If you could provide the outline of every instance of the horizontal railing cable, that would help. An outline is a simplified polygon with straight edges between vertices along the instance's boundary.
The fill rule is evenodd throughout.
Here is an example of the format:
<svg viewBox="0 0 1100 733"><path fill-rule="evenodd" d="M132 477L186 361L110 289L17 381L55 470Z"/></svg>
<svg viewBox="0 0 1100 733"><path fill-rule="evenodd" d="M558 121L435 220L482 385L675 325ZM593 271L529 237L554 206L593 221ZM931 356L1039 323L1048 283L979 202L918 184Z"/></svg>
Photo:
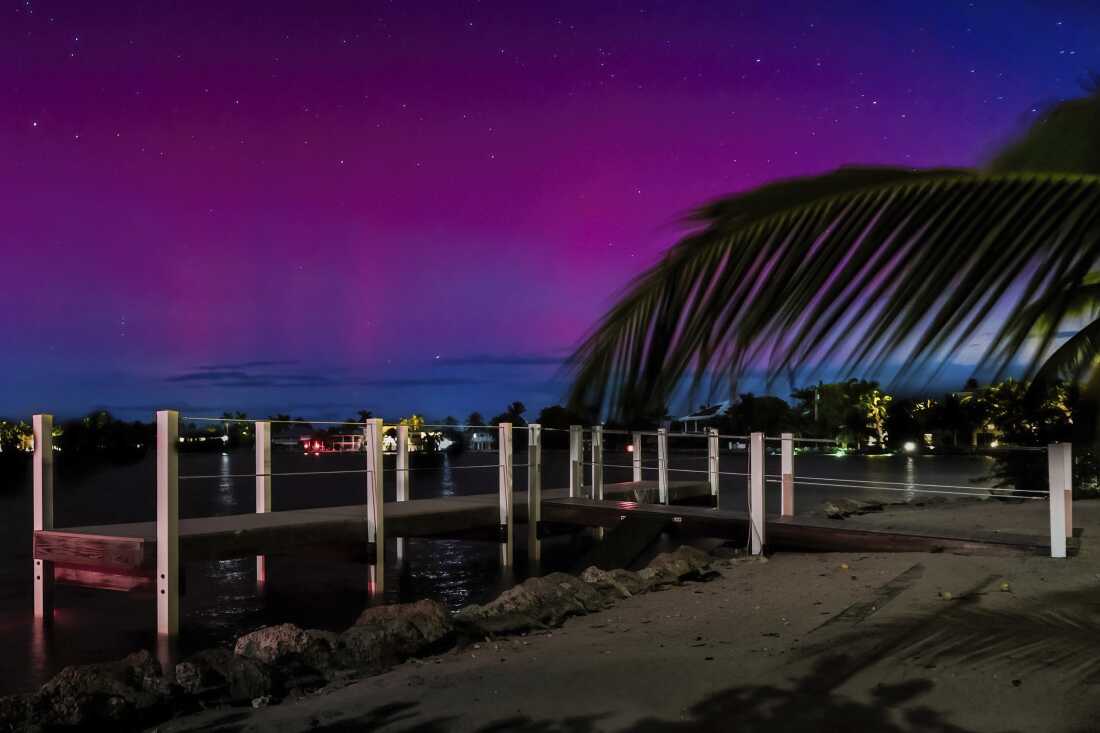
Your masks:
<svg viewBox="0 0 1100 733"><path fill-rule="evenodd" d="M796 475L796 481L801 479L830 482L841 482L861 484L876 484L899 485L909 487L924 487L966 490L1005 490L996 487L952 485L924 483L911 481L872 480ZM1020 492L1048 495L1046 491L1023 489L1011 489ZM773 479L781 479L779 474L766 474L766 478Z"/></svg>
<svg viewBox="0 0 1100 733"><path fill-rule="evenodd" d="M863 486L819 483L810 481L803 481L795 478L794 485L821 486L833 488L843 488L859 490L870 490L889 491L909 493L920 493L963 496L980 497L985 495L977 492L969 492L947 491L924 489L914 489L874 486ZM1013 496L1004 498L1012 498L1042 500L1044 496ZM780 480L766 479L766 483L780 484ZM1012 491L1006 489L1004 491Z"/></svg>
<svg viewBox="0 0 1100 733"><path fill-rule="evenodd" d="M320 475L355 474L366 473L368 469L349 469L345 470L292 472L251 473L249 474L204 474L183 475L179 476L179 480L216 479L237 479L263 477L315 476Z"/></svg>

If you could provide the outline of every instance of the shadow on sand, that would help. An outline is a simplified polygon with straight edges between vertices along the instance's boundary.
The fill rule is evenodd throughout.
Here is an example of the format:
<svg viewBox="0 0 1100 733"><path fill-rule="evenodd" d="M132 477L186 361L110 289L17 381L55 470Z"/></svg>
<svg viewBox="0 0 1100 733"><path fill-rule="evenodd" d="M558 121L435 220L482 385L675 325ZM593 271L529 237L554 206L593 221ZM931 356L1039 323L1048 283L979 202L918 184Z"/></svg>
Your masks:
<svg viewBox="0 0 1100 733"><path fill-rule="evenodd" d="M932 689L934 683L925 679L914 679L895 685L882 685L875 688L871 703L858 702L832 692L837 683L836 670L850 667L851 660L842 655L821 659L812 670L791 689L768 685L749 685L733 687L705 698L687 711L686 720L671 721L648 718L615 730L602 723L609 715L538 719L522 716L503 718L475 729L479 733L593 733L612 730L616 733L688 733L735 730L739 733L809 733L863 731L882 733L969 733L969 729L954 726L939 713L919 703L918 699ZM415 701L386 704L356 717L310 721L308 730L329 733L356 733L370 731L391 731L405 733L443 733L471 729L456 715L419 720ZM220 720L210 733L242 733L249 728L247 714Z"/></svg>

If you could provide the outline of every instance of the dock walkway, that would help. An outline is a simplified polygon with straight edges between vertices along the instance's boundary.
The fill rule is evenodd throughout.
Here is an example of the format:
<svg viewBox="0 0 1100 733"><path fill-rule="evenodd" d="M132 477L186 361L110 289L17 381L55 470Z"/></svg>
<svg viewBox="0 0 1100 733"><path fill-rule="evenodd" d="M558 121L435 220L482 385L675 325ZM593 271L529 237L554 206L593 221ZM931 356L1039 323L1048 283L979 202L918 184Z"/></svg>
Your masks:
<svg viewBox="0 0 1100 733"><path fill-rule="evenodd" d="M308 553L312 551L342 552L350 557L371 556L367 535L367 506L354 505L179 519L180 552L186 561L218 560L251 556L271 556ZM88 574L152 577L156 563L157 524L153 521L39 530L34 532L34 559L53 562L59 581L113 588L122 581ZM401 538L457 535L482 530L495 533L500 524L498 494L477 494L385 503L383 516L387 535ZM670 500L678 502L696 502L712 498L706 482L670 482ZM655 491L655 481L603 484L604 497L634 497ZM528 516L526 493L513 495L513 518L526 524ZM568 489L544 490L542 504L568 498ZM121 583L128 589L139 584Z"/></svg>

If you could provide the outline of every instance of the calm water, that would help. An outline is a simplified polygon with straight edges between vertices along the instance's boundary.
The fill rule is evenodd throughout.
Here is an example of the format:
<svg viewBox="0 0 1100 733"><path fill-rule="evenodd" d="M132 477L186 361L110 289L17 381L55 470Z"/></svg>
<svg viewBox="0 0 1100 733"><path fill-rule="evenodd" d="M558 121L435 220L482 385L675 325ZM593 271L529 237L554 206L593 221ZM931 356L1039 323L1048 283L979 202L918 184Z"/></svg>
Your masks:
<svg viewBox="0 0 1100 733"><path fill-rule="evenodd" d="M4 523L0 539L0 693L32 688L67 664L118 658L136 649L153 647L154 604L151 597L58 586L55 623L43 634L31 623L31 495L28 475L19 485L0 487L0 508ZM269 557L269 580L262 593L256 591L254 558L186 565L186 594L183 598L183 652L229 640L243 632L268 623L290 621L306 626L339 629L351 624L366 603L366 570L364 565ZM404 562L399 565L391 542L387 564L387 601L434 597L453 607L484 601L526 574L523 531L519 531L516 570L506 577L500 569L496 544L447 540L407 540ZM151 454L143 463L75 475L58 473L55 490L55 522L58 527L154 519L154 463ZM796 458L796 475L965 485L989 472L991 459L984 457L844 457L801 455ZM469 453L414 464L410 482L412 499L496 492L496 453ZM273 478L273 504L276 510L351 504L364 500L364 476L347 475ZM251 479L216 478L181 482L181 517L253 512L255 487ZM250 450L227 454L186 454L181 457L181 475L252 473L254 466ZM362 468L361 453L311 457L289 453L275 453L272 472ZM593 541L587 533L544 541L543 569L569 569ZM843 488L798 486L795 505L800 512L812 511L829 497L905 498L906 494ZM563 450L544 450L544 488L567 486L567 453ZM609 447L605 456L607 482L630 480L629 458L623 447ZM722 509L745 508L745 477L722 476ZM705 470L705 454L678 451L674 440L671 468ZM724 444L721 471L746 472L746 455L729 452ZM703 480L702 473L672 472L671 480ZM516 468L515 487L520 492L526 487L526 468ZM769 511L778 511L778 491L769 483ZM778 456L768 456L767 473L779 473ZM393 499L392 473L386 473L386 498ZM517 452L516 463L525 463L525 452Z"/></svg>

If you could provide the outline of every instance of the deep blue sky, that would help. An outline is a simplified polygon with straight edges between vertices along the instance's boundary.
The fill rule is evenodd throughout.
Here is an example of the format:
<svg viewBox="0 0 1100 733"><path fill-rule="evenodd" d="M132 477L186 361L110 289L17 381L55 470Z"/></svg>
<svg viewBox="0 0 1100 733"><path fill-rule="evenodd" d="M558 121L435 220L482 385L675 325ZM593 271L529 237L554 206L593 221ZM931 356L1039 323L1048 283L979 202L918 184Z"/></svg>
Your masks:
<svg viewBox="0 0 1100 733"><path fill-rule="evenodd" d="M775 179L856 163L976 165L1025 122L1042 103L1073 95L1089 69L1100 69L1100 12L1089 2L559 2L540 8L528 3L266 3L250 11L233 2L60 3L31 0L0 4L0 248L1 415L17 416L40 410L66 415L103 405L131 418L173 405L193 414L228 409L341 418L362 407L391 417L417 409L435 416L496 411L515 398L535 409L562 397L558 364L627 283L676 239L678 216L707 199Z"/></svg>

